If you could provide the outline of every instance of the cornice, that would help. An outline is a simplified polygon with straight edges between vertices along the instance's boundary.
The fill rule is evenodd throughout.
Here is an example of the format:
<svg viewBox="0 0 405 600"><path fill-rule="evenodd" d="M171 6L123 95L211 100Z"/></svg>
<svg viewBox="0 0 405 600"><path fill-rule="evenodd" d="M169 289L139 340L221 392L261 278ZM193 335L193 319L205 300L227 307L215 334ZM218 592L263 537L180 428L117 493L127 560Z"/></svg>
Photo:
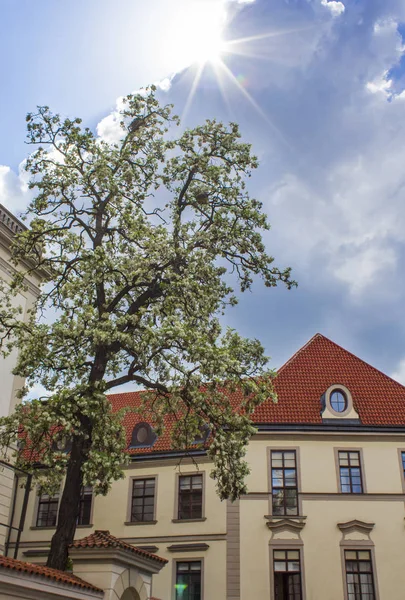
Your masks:
<svg viewBox="0 0 405 600"><path fill-rule="evenodd" d="M17 271L15 268L10 265L10 263L0 256L0 268L6 273L12 277ZM28 279L24 276L24 284L32 295L37 298L40 293L40 289Z"/></svg>
<svg viewBox="0 0 405 600"><path fill-rule="evenodd" d="M27 230L27 227L7 209L0 203L0 231L5 229L8 234L14 235L23 231Z"/></svg>

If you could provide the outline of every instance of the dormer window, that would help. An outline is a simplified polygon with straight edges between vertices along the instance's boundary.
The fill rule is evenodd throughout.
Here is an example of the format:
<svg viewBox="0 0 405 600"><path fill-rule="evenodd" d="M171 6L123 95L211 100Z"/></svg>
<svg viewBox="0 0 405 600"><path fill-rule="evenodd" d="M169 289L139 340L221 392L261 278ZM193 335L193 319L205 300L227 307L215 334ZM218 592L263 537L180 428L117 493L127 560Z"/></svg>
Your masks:
<svg viewBox="0 0 405 600"><path fill-rule="evenodd" d="M330 403L331 407L335 412L339 413L343 413L347 408L348 402L347 404L347 399L346 395L343 390L339 389L334 389L330 394Z"/></svg>
<svg viewBox="0 0 405 600"><path fill-rule="evenodd" d="M52 446L52 450L55 452L69 453L71 451L72 443L71 438L70 440L67 436L63 436L53 441Z"/></svg>
<svg viewBox="0 0 405 600"><path fill-rule="evenodd" d="M321 397L321 412L323 423L332 420L336 423L340 421L342 424L349 421L354 422L359 422L359 416L353 405L353 400L350 390L342 384L337 383L330 386Z"/></svg>
<svg viewBox="0 0 405 600"><path fill-rule="evenodd" d="M210 430L208 424L204 423L200 428L199 432L195 437L192 443L194 445L199 445L204 444L207 440L210 433Z"/></svg>
<svg viewBox="0 0 405 600"><path fill-rule="evenodd" d="M157 436L150 424L143 422L138 424L134 427L131 438L130 448L138 447L151 447L156 442Z"/></svg>

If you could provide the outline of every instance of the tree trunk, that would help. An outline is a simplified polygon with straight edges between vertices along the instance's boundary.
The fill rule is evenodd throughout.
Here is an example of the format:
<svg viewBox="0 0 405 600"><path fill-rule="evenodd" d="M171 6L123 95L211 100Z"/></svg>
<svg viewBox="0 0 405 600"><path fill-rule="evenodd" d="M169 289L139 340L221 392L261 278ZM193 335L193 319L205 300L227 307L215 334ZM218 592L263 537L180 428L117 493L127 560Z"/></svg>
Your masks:
<svg viewBox="0 0 405 600"><path fill-rule="evenodd" d="M72 446L66 473L66 478L60 504L56 531L52 538L50 550L47 561L47 566L53 568L61 570L65 570L67 565L69 545L73 542L79 513L80 498L82 485L82 467L86 459L88 441L81 439L74 438L72 442Z"/></svg>
<svg viewBox="0 0 405 600"><path fill-rule="evenodd" d="M88 453L91 447L92 427L89 417L81 414L80 419L83 433L87 434L86 439L82 436L73 437L71 450L66 472L66 477L62 496L60 504L56 531L52 538L50 550L46 566L65 571L69 554L69 545L73 542L79 514L80 499L83 480L82 468L88 457ZM97 350L89 378L90 386L104 378L107 361L106 349L102 346ZM89 395L92 393L90 388Z"/></svg>

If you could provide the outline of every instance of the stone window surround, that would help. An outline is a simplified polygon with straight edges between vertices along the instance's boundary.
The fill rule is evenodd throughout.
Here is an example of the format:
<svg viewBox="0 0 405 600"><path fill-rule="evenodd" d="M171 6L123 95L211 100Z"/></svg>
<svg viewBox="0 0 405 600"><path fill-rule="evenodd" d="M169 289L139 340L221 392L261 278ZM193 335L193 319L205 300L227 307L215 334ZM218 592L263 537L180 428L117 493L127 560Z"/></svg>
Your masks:
<svg viewBox="0 0 405 600"><path fill-rule="evenodd" d="M304 545L302 539L272 539L269 544L269 564L270 586L270 600L275 600L274 579L274 565L273 550L299 550L300 554L300 564L301 586L301 599L306 600L305 568L304 561Z"/></svg>
<svg viewBox="0 0 405 600"><path fill-rule="evenodd" d="M326 390L325 395L325 404L328 409L334 416L342 418L347 416L351 412L353 408L353 401L352 396L350 391L347 387L342 384L333 384ZM341 412L336 411L332 408L331 401L331 396L332 392L337 390L342 391L346 397L347 405L345 410Z"/></svg>
<svg viewBox="0 0 405 600"><path fill-rule="evenodd" d="M284 445L282 446L271 446L267 447L267 460L269 503L269 510L268 515L272 516L272 478L271 455L272 451L295 451L296 459L297 483L298 515L276 515L273 517L282 519L287 517L292 519L300 517L303 515L302 508L302 499L301 494L302 490L301 479L300 446L292 446Z"/></svg>
<svg viewBox="0 0 405 600"><path fill-rule="evenodd" d="M363 448L359 447L334 447L335 465L337 480L337 485L338 493L342 494L349 497L358 496L362 496L367 493L367 487L366 482L364 461L363 454ZM341 489L340 473L339 456L339 452L355 452L359 453L361 475L362 487L362 493L352 494L347 493L343 493Z"/></svg>
<svg viewBox="0 0 405 600"><path fill-rule="evenodd" d="M366 550L370 551L375 595L375 600L380 600L375 557L374 544L372 540L342 540L340 543L341 561L344 596L344 600L348 600L345 561L345 550Z"/></svg>
<svg viewBox="0 0 405 600"><path fill-rule="evenodd" d="M127 517L124 525L130 526L149 525L153 525L157 523L157 507L158 485L158 475L156 474L146 475L141 475L133 476L129 477L129 489L127 505ZM133 481L135 480L139 480L143 479L155 479L154 507L153 512L153 520L149 521L131 521L132 505Z"/></svg>
<svg viewBox="0 0 405 600"><path fill-rule="evenodd" d="M205 521L206 520L205 511L205 507L206 501L205 497L206 491L206 475L205 471L201 470L193 470L195 471L179 472L175 473L175 487L174 510L172 522L177 523L185 523ZM179 509L179 478L185 476L192 476L195 475L202 475L202 510L200 518L190 519L178 519Z"/></svg>
<svg viewBox="0 0 405 600"><path fill-rule="evenodd" d="M172 563L172 587L171 600L176 600L176 589L175 589L177 569L177 563L192 562L197 562L197 561L201 563L201 595L200 600L204 600L204 581L205 571L204 558L200 556L192 557L188 555L186 559L183 557L173 558Z"/></svg>
<svg viewBox="0 0 405 600"><path fill-rule="evenodd" d="M39 486L36 487L35 494L34 508L33 513L32 524L30 528L32 530L55 530L57 526L44 526L44 527L36 525L37 521L37 517L39 505ZM90 514L90 523L83 525L77 525L76 528L92 528L93 526L94 497L94 493L92 493L91 509ZM59 492L58 509L58 515L62 495L63 487L62 489L62 485Z"/></svg>

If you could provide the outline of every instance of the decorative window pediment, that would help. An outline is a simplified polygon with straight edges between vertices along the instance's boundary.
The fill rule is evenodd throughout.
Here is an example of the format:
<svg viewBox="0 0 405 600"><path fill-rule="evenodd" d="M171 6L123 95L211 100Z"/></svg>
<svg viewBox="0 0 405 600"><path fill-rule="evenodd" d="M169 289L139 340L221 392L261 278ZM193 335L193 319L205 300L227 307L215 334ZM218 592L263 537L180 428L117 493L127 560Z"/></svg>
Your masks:
<svg viewBox="0 0 405 600"><path fill-rule="evenodd" d="M282 532L287 531L295 533L299 535L300 532L304 527L306 523L306 517L285 518L275 517L271 515L264 515L267 520L267 526L271 531L276 532Z"/></svg>
<svg viewBox="0 0 405 600"><path fill-rule="evenodd" d="M354 519L349 521L336 524L342 533L341 545L344 545L356 543L360 543L368 545L373 545L370 535L375 525L374 523L363 522L362 520Z"/></svg>
<svg viewBox="0 0 405 600"><path fill-rule="evenodd" d="M343 532L341 533L347 534L356 531L363 534L369 535L373 529L375 525L374 523L369 523L365 522L355 519L347 522L337 524L338 528Z"/></svg>

